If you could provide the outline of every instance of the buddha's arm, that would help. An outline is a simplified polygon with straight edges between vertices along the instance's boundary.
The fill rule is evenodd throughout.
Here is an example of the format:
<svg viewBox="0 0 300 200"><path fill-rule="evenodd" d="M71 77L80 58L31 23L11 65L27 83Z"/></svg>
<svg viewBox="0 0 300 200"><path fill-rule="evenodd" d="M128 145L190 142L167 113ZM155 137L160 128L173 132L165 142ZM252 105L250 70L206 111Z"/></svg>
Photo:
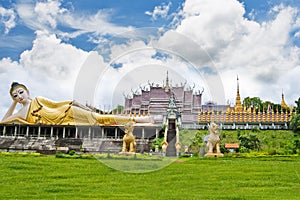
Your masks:
<svg viewBox="0 0 300 200"><path fill-rule="evenodd" d="M134 120L136 123L152 123L153 124L154 123L154 119L150 116L142 116L140 117L135 117Z"/></svg>
<svg viewBox="0 0 300 200"><path fill-rule="evenodd" d="M10 119L14 117L13 114L14 111L16 107L17 103L16 101L13 101L12 105L10 107L7 112L4 116L2 120L2 121Z"/></svg>
<svg viewBox="0 0 300 200"><path fill-rule="evenodd" d="M88 107L81 104L74 100L72 103L72 105L83 109L88 111L92 111L93 110Z"/></svg>

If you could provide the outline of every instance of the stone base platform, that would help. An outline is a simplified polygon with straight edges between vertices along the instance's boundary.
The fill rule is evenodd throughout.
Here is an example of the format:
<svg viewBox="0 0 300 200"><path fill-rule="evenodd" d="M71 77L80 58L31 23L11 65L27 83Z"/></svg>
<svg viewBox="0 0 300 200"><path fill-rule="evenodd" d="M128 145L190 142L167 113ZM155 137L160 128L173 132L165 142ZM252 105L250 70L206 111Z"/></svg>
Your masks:
<svg viewBox="0 0 300 200"><path fill-rule="evenodd" d="M137 153L134 152L119 152L119 155L133 155Z"/></svg>

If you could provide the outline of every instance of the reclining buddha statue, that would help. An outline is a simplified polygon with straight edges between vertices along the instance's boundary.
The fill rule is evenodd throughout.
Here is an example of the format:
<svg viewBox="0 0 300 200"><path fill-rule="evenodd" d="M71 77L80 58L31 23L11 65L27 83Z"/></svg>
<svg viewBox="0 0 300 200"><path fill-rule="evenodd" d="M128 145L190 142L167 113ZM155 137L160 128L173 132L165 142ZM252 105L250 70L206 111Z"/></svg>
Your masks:
<svg viewBox="0 0 300 200"><path fill-rule="evenodd" d="M1 123L37 124L62 125L123 125L130 121L137 123L153 123L152 117L146 116L134 117L118 115L112 115L100 114L93 111L86 106L82 105L75 101L67 101L57 102L41 97L30 98L29 91L25 85L15 82L13 82L11 86L10 92L13 102L7 112L4 116ZM22 105L21 109L16 112L15 111L16 106L18 103Z"/></svg>

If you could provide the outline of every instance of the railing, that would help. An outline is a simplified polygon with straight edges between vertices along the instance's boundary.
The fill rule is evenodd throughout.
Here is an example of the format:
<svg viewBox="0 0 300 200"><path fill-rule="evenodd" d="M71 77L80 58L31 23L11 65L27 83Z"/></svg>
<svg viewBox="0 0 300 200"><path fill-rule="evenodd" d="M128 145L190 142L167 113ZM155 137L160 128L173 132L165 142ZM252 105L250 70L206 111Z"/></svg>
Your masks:
<svg viewBox="0 0 300 200"><path fill-rule="evenodd" d="M287 130L289 129L289 125L288 122L267 123L260 122L258 123L236 123L232 122L234 123L218 123L220 127L220 129L227 130L235 130L239 129L250 130L254 128L258 128L262 130ZM200 124L182 124L181 129L190 129L195 130L208 129L210 123L202 123Z"/></svg>

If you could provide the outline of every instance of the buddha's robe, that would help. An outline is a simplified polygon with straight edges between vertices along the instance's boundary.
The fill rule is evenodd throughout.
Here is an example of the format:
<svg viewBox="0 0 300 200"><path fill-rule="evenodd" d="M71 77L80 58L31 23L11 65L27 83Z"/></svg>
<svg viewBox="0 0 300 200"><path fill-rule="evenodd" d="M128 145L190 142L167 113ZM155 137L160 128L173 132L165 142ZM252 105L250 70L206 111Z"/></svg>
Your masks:
<svg viewBox="0 0 300 200"><path fill-rule="evenodd" d="M38 124L61 125L123 125L130 121L134 121L134 119L130 117L114 115L102 115L95 112L89 111L74 105L73 106L73 101L69 101L57 102L41 97L35 97L31 102L29 110L27 116L26 120L20 119L21 118L9 120L14 123Z"/></svg>

